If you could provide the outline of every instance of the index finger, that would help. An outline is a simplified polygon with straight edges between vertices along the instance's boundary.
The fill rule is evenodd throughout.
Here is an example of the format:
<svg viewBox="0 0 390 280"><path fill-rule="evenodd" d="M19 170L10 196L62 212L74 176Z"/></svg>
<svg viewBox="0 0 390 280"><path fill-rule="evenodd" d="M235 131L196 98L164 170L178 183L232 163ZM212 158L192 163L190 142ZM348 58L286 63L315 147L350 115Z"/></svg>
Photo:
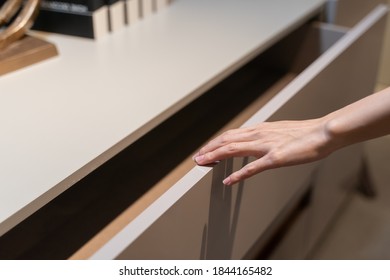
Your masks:
<svg viewBox="0 0 390 280"><path fill-rule="evenodd" d="M209 153L232 143L248 142L249 141L254 140L254 138L252 134L251 135L252 128L240 128L238 129L234 129L226 131L209 142L198 151L193 157L194 158L198 156L203 155L207 153Z"/></svg>

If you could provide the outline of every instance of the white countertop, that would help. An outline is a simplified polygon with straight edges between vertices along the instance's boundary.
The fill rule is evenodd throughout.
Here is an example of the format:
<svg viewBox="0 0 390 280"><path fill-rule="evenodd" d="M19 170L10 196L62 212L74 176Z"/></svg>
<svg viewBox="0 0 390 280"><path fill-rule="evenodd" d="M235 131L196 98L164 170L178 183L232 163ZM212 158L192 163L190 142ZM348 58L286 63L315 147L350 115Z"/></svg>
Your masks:
<svg viewBox="0 0 390 280"><path fill-rule="evenodd" d="M59 56L19 71L0 77L0 126L1 130L0 147L0 236L117 153L256 55L315 13L323 4L325 0L239 0L176 0L170 7L136 24L96 41L51 34L47 39L55 43L59 51Z"/></svg>

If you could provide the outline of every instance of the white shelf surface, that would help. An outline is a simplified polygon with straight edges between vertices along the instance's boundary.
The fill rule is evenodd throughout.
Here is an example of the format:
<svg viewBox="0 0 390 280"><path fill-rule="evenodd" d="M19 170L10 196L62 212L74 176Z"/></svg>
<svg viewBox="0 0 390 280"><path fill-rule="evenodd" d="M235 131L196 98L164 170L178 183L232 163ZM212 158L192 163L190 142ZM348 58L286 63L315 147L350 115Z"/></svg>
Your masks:
<svg viewBox="0 0 390 280"><path fill-rule="evenodd" d="M177 0L168 8L130 27L125 28L96 41L51 34L46 39L55 43L59 51L59 56L16 72L0 77L0 127L2 131L0 141L0 236L127 146L211 87L318 11L324 5L325 0L298 0L294 1L276 0Z"/></svg>

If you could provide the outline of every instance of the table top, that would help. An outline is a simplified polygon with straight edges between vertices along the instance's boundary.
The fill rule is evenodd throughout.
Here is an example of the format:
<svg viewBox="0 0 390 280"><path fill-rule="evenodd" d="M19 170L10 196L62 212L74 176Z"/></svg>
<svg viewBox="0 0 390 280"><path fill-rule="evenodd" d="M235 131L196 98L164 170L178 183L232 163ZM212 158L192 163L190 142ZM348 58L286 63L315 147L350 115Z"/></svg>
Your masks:
<svg viewBox="0 0 390 280"><path fill-rule="evenodd" d="M4 233L160 123L289 32L321 9L326 0L298 0L294 1L274 0L240 0L176 0L170 7L133 25L102 38L98 41L59 35L44 35L48 41L55 43L60 53L57 57L0 77L0 127L2 131L0 141L0 236Z"/></svg>

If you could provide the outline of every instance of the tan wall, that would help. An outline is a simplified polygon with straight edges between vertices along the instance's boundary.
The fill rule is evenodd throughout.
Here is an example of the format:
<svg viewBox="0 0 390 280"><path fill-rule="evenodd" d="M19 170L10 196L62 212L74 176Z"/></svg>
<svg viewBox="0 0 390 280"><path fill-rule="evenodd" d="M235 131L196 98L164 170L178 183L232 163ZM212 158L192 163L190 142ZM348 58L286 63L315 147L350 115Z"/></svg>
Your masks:
<svg viewBox="0 0 390 280"><path fill-rule="evenodd" d="M380 84L390 86L390 15L388 18L384 46L382 54L381 65L378 79ZM387 1L390 7L390 0L387 0Z"/></svg>

